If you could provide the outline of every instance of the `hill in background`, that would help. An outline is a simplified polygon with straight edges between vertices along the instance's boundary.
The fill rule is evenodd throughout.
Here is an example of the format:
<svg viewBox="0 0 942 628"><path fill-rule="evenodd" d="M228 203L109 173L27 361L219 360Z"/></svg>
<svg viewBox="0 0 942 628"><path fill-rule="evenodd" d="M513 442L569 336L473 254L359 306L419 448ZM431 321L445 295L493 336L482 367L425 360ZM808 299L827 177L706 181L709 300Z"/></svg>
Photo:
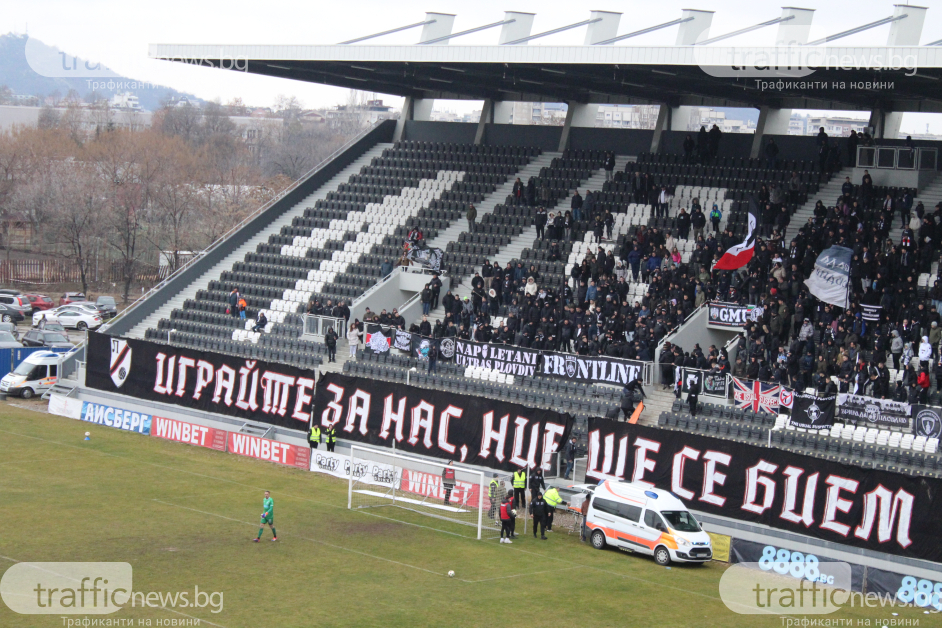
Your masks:
<svg viewBox="0 0 942 628"><path fill-rule="evenodd" d="M109 75L103 78L65 77L45 76L35 71L27 59L27 41L30 48L30 59L56 60L59 64L63 58L63 51L28 36L10 33L0 36L0 86L5 85L18 95L28 95L43 98L57 92L63 98L73 89L83 99L93 91L89 85L89 81L94 81L98 84L95 90L102 98L111 99L115 94L130 91L138 97L141 107L150 111L157 111L166 100L185 97L192 103L204 102L191 94L180 92L169 87L148 84L147 89L128 89L125 85L110 89L100 84L111 82L118 84L140 82L132 78L122 76L104 67L102 73ZM73 60L72 56L65 52L64 59ZM85 61L77 59L79 66Z"/></svg>

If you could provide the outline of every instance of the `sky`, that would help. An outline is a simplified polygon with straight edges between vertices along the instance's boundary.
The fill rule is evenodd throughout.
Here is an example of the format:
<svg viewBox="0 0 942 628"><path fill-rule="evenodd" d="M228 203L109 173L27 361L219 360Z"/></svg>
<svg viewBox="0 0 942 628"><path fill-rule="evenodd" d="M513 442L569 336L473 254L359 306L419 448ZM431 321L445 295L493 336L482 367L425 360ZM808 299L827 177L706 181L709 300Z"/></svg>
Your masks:
<svg viewBox="0 0 942 628"><path fill-rule="evenodd" d="M6 0L0 16L0 33L25 33L71 54L102 63L123 75L193 93L202 99L226 101L239 96L247 105L270 106L279 94L296 96L307 108L324 107L347 102L348 90L229 71L193 67L147 58L149 43L229 44L331 44L423 20L425 10L457 14L453 29L457 32L501 20L505 9L535 13L533 34L587 19L589 9L575 8L571 0L458 1L454 0L359 0L349 4L342 2L279 0L257 1L172 0L150 3L107 0ZM778 17L783 3L734 0L659 0L655 2L605 0L590 5L595 9L622 12L619 34L677 19L684 7L716 11L710 33L714 36ZM870 0L821 0L801 4L816 10L810 37L822 37L892 15L893 3ZM932 132L942 134L942 115L905 114L902 131L925 132L927 122ZM889 24L840 40L843 45L885 45ZM928 10L920 44L942 39L942 6ZM528 45L582 45L585 31L581 27L538 40ZM677 26L629 40L634 45L673 44ZM727 40L728 45L766 45L774 26ZM499 28L465 36L455 41L470 45L495 45ZM417 40L420 28L375 39L376 44L414 44ZM480 103L447 102L438 107L462 112L480 108ZM400 106L401 98L379 96L389 104Z"/></svg>

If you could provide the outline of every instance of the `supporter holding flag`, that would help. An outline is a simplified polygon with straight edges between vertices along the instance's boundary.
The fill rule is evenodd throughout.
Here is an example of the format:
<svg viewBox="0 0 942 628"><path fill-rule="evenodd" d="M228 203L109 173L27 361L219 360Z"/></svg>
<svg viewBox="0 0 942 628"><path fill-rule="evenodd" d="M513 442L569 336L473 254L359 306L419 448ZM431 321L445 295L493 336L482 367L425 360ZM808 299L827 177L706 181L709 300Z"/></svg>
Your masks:
<svg viewBox="0 0 942 628"><path fill-rule="evenodd" d="M748 230L744 240L740 243L729 248L717 262L714 266L713 270L734 270L743 267L752 260L755 246L755 232L757 224L758 208L754 198L750 198L749 204L748 225Z"/></svg>

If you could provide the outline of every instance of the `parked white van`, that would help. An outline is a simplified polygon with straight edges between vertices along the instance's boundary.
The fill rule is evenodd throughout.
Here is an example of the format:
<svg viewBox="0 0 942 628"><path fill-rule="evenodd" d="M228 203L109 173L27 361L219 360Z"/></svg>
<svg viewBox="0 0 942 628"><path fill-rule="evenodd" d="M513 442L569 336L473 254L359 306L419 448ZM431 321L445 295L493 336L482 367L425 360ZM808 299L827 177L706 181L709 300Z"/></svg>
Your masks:
<svg viewBox="0 0 942 628"><path fill-rule="evenodd" d="M49 389L56 383L58 372L58 362L61 355L50 351L38 351L31 354L12 371L0 380L0 392L28 399Z"/></svg>
<svg viewBox="0 0 942 628"><path fill-rule="evenodd" d="M668 565L671 561L702 563L712 559L711 539L688 510L680 499L668 491L624 482L608 480L597 487L592 496L586 519L592 544L597 549L604 549L606 545L653 556L659 565Z"/></svg>

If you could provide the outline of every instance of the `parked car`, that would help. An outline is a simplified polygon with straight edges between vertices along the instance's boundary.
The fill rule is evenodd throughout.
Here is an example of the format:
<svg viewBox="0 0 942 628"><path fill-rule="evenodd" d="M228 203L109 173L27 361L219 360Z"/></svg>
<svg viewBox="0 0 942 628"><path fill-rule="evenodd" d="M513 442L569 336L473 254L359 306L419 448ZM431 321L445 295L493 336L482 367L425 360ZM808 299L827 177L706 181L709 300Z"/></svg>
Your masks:
<svg viewBox="0 0 942 628"><path fill-rule="evenodd" d="M25 316L21 311L0 303L0 321L7 323L16 323L25 320Z"/></svg>
<svg viewBox="0 0 942 628"><path fill-rule="evenodd" d="M50 331L54 331L61 332L65 334L66 330L59 322L47 322L36 328Z"/></svg>
<svg viewBox="0 0 942 628"><path fill-rule="evenodd" d="M101 326L103 322L100 314L95 310L94 312L86 310L84 306L67 305L43 312L38 312L33 316L32 323L33 327L37 327L44 318L47 323L58 323L67 328L72 328L82 331L86 329L95 329Z"/></svg>
<svg viewBox="0 0 942 628"><path fill-rule="evenodd" d="M60 297L59 301L59 305L65 305L73 302L80 301L85 301L86 297L84 293L80 292L66 292Z"/></svg>
<svg viewBox="0 0 942 628"><path fill-rule="evenodd" d="M18 311L25 317L31 315L32 311L32 306L27 298L23 295L15 295L0 293L0 304L1 304Z"/></svg>
<svg viewBox="0 0 942 628"><path fill-rule="evenodd" d="M23 336L22 343L24 347L53 347L72 348L73 346L66 335L61 332L42 330L30 330Z"/></svg>
<svg viewBox="0 0 942 628"><path fill-rule="evenodd" d="M22 292L16 289L0 289L0 294L5 294L16 295L18 296L23 294Z"/></svg>
<svg viewBox="0 0 942 628"><path fill-rule="evenodd" d="M117 305L114 297L108 296L100 296L96 299L95 304L101 312L103 320L107 320L116 316L117 314Z"/></svg>
<svg viewBox="0 0 942 628"><path fill-rule="evenodd" d="M53 352L39 351L31 354L12 371L0 380L0 391L12 395L17 395L28 399L51 388L57 380L59 354Z"/></svg>
<svg viewBox="0 0 942 628"><path fill-rule="evenodd" d="M43 311L51 309L55 307L55 304L51 298L45 295L37 294L25 294L26 297L32 306L33 314L37 311Z"/></svg>
<svg viewBox="0 0 942 628"><path fill-rule="evenodd" d="M11 322L0 322L0 332L6 332L11 334L15 339L19 340L19 333L16 324Z"/></svg>
<svg viewBox="0 0 942 628"><path fill-rule="evenodd" d="M0 349L22 348L23 346L11 332L7 331L0 331Z"/></svg>

